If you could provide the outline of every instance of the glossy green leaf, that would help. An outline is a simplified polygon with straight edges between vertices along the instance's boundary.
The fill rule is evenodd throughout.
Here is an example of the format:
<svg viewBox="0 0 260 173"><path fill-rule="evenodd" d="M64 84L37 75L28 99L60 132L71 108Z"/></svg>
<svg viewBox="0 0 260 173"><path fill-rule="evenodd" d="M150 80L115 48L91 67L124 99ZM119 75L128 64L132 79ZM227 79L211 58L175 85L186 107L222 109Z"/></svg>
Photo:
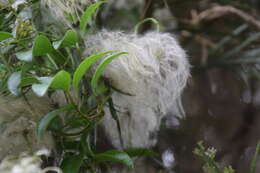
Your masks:
<svg viewBox="0 0 260 173"><path fill-rule="evenodd" d="M133 168L134 166L132 159L129 157L127 153L121 151L115 150L111 150L100 154L96 154L93 159L94 159L95 162L105 162L109 161L113 162L117 162L125 165L129 168Z"/></svg>
<svg viewBox="0 0 260 173"><path fill-rule="evenodd" d="M13 36L11 33L0 31L0 41L3 41L9 38L12 38Z"/></svg>
<svg viewBox="0 0 260 173"><path fill-rule="evenodd" d="M42 96L45 95L49 88L50 87L56 89L65 90L63 91L68 91L70 87L71 81L71 77L69 73L63 70L61 70L53 77L40 77L36 79L40 82L32 85L32 89L38 96Z"/></svg>
<svg viewBox="0 0 260 173"><path fill-rule="evenodd" d="M7 85L8 87L8 89L12 94L17 96L17 94L18 96L20 92L20 88L18 87L21 81L21 76L22 78L21 71L18 72L16 72L12 73L8 79Z"/></svg>
<svg viewBox="0 0 260 173"><path fill-rule="evenodd" d="M78 173L81 166L83 162L84 157L81 155L78 155L74 156L70 156L65 158L62 162L61 167L63 171L63 173Z"/></svg>
<svg viewBox="0 0 260 173"><path fill-rule="evenodd" d="M18 52L16 53L16 57L20 60L28 62L31 62L33 58L32 50L27 50L29 51Z"/></svg>
<svg viewBox="0 0 260 173"><path fill-rule="evenodd" d="M124 152L126 152L130 157L134 157L147 156L153 156L157 155L156 153L151 150L143 148L128 148L130 149L125 149Z"/></svg>
<svg viewBox="0 0 260 173"><path fill-rule="evenodd" d="M39 122L38 126L37 127L37 137L40 141L43 138L44 134L52 120L56 117L61 113L67 111L69 111L75 109L75 106L68 104L63 107L50 112L43 117Z"/></svg>
<svg viewBox="0 0 260 173"><path fill-rule="evenodd" d="M51 83L53 78L51 77L41 77L37 78L39 82L40 83L34 84L32 85L32 89L35 94L41 97L41 96L45 95L45 94L47 91Z"/></svg>
<svg viewBox="0 0 260 173"><path fill-rule="evenodd" d="M62 40L55 42L53 46L54 46L55 49L66 47L72 46L76 44L79 41L78 36L76 32L77 31L72 30L68 30Z"/></svg>
<svg viewBox="0 0 260 173"><path fill-rule="evenodd" d="M81 62L81 63L76 70L73 76L73 87L76 94L78 90L78 86L80 81L84 75L94 62L100 58L101 58L106 55L112 52L110 51L106 51L108 52L104 52L92 55L86 58L85 59L85 60Z"/></svg>
<svg viewBox="0 0 260 173"><path fill-rule="evenodd" d="M91 85L92 89L96 95L98 94L97 91L97 85L98 81L102 74L106 66L113 60L121 55L127 54L127 52L121 52L117 53L108 57L101 62L98 66L95 72L91 81Z"/></svg>
<svg viewBox="0 0 260 173"><path fill-rule="evenodd" d="M63 70L60 71L56 74L52 80L51 84L50 85L51 88L58 89L66 91L69 91L71 82L71 77L69 73Z"/></svg>
<svg viewBox="0 0 260 173"><path fill-rule="evenodd" d="M80 30L84 32L86 29L86 27L92 16L96 11L100 5L101 5L106 2L102 1L99 1L89 6L86 10L81 17L80 22Z"/></svg>
<svg viewBox="0 0 260 173"><path fill-rule="evenodd" d="M42 35L38 36L37 36L34 42L32 53L35 56L40 56L44 55L53 51L53 47L51 43L47 37Z"/></svg>

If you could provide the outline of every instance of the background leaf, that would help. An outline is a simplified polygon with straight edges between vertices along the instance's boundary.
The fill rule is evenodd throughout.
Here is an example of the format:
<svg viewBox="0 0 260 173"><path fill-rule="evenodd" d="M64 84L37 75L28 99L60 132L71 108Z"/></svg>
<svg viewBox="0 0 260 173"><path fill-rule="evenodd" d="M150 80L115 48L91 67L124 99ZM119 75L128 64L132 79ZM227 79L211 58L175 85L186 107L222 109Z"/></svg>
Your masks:
<svg viewBox="0 0 260 173"><path fill-rule="evenodd" d="M20 60L28 62L31 62L33 58L32 51L33 50L27 50L29 51L18 52L16 53L16 57Z"/></svg>
<svg viewBox="0 0 260 173"><path fill-rule="evenodd" d="M0 65L0 71L5 71L7 68L5 65L1 64Z"/></svg>
<svg viewBox="0 0 260 173"><path fill-rule="evenodd" d="M109 161L116 162L126 165L129 168L134 168L134 166L133 162L130 157L129 157L127 153L121 151L115 150L111 150L100 154L96 154L94 157L94 160L97 162L105 162Z"/></svg>
<svg viewBox="0 0 260 173"><path fill-rule="evenodd" d="M62 161L61 167L64 173L78 173L79 170L83 162L84 157L81 155L77 155L75 156L70 156L66 158Z"/></svg>
<svg viewBox="0 0 260 173"><path fill-rule="evenodd" d="M257 162L259 158L260 154L260 140L257 144L255 153L253 158L251 162L250 171L250 173L256 173Z"/></svg>
<svg viewBox="0 0 260 173"><path fill-rule="evenodd" d="M35 77L31 76L26 76L28 77L23 77L21 82L20 83L18 87L20 88L34 84L39 82Z"/></svg>
<svg viewBox="0 0 260 173"><path fill-rule="evenodd" d="M34 84L32 85L32 89L34 93L41 97L41 96L45 95L45 94L47 91L51 83L53 78L51 77L41 77L37 78L40 83L38 84Z"/></svg>
<svg viewBox="0 0 260 173"><path fill-rule="evenodd" d="M7 86L8 86L8 90L14 95L16 96L19 95L20 91L20 89L18 87L21 81L21 71L17 72L12 73L8 79Z"/></svg>
<svg viewBox="0 0 260 173"><path fill-rule="evenodd" d="M0 31L0 41L3 41L9 38L12 38L13 36L11 33Z"/></svg>
<svg viewBox="0 0 260 173"><path fill-rule="evenodd" d="M75 107L73 105L69 104L70 105L65 105L65 106L59 109L53 110L55 111L50 112L46 115L40 120L38 125L37 128L37 137L40 141L42 139L44 134L52 120L61 113L66 111L73 110Z"/></svg>
<svg viewBox="0 0 260 173"><path fill-rule="evenodd" d="M134 157L147 156L153 156L157 155L156 153L151 150L143 148L128 148L130 149L125 149L124 152L126 152L130 157Z"/></svg>

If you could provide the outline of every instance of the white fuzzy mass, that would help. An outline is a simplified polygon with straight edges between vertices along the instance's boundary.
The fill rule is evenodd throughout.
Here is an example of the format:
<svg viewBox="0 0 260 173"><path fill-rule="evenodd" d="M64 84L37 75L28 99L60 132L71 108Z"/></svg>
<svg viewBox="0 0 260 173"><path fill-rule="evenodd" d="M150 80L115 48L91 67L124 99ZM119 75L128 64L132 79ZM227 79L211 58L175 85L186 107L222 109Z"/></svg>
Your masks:
<svg viewBox="0 0 260 173"><path fill-rule="evenodd" d="M181 47L174 37L170 34L157 32L150 32L142 36L134 34L126 34L122 32L111 32L103 30L95 35L87 36L85 44L86 46L86 54L96 53L106 51L113 51L118 52L123 51L129 54L123 55L112 61L107 67L104 72L104 77L108 78L112 86L120 90L134 96L129 96L115 92L112 96L117 109L119 110L119 115L124 143L124 147L149 147L155 144L157 140L153 136L159 128L161 119L171 108L177 98L179 98L189 76L190 66L186 57L185 51ZM103 124L108 135L115 146L120 147L119 138L115 122L111 118L109 110L107 108Z"/></svg>

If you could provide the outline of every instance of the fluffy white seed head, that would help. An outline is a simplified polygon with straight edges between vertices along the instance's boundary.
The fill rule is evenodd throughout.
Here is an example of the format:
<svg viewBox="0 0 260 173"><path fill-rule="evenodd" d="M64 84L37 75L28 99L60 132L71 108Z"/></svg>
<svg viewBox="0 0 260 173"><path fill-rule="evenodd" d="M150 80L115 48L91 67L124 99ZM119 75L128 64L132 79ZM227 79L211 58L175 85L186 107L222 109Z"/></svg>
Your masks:
<svg viewBox="0 0 260 173"><path fill-rule="evenodd" d="M19 155L13 156L11 155L3 159L0 164L0 172L3 173L46 173L50 171L60 173L62 173L61 169L56 167L49 167L42 169L41 170L42 161L40 157L44 155L49 157L50 151L46 149L42 149L30 155L26 153L23 153Z"/></svg>
<svg viewBox="0 0 260 173"><path fill-rule="evenodd" d="M88 5L99 0L41 0L41 4L43 9L46 9L46 12L48 12L51 14L46 14L55 19L56 19L56 22L59 22L67 26L71 27L72 22L69 21L74 20L79 20L78 12L82 13Z"/></svg>
<svg viewBox="0 0 260 173"><path fill-rule="evenodd" d="M1 162L0 167L0 172L3 173L42 173L42 169L40 168L41 162L40 158L36 156L24 156L22 157L12 157L6 158Z"/></svg>
<svg viewBox="0 0 260 173"><path fill-rule="evenodd" d="M116 52L123 51L129 52L127 55L123 55L111 62L105 70L103 75L110 80L112 86L120 90L134 96L129 96L114 92L112 96L118 112L122 130L122 134L124 142L124 147L148 147L156 144L156 139L152 136L159 128L161 118L169 111L177 98L179 98L189 76L189 64L184 51L173 36L169 34L156 32L150 32L142 36L134 34L127 34L120 32L114 32L102 31L86 38L86 54L90 54L99 52L111 50ZM111 140L116 147L120 147L119 137L117 131L116 124L111 118L109 110L106 108L106 115L103 122L106 131Z"/></svg>

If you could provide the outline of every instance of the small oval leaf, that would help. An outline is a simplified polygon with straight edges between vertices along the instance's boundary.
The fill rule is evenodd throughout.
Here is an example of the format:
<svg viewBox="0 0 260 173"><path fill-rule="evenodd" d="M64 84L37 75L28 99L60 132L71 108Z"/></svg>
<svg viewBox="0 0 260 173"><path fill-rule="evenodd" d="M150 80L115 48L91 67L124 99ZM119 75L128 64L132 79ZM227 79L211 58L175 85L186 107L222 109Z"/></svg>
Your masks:
<svg viewBox="0 0 260 173"><path fill-rule="evenodd" d="M74 30L68 30L62 40L54 42L53 45L54 48L57 49L71 46L75 45L79 40L77 32Z"/></svg>
<svg viewBox="0 0 260 173"><path fill-rule="evenodd" d="M73 76L73 87L76 94L78 90L78 86L80 81L84 75L90 67L97 59L101 58L106 55L112 52L110 51L106 51L108 52L104 52L92 55L84 59L86 60L82 61L76 70Z"/></svg>
<svg viewBox="0 0 260 173"><path fill-rule="evenodd" d="M28 62L31 62L33 58L32 51L33 50L27 50L29 51L25 51L16 53L16 57L20 60Z"/></svg>
<svg viewBox="0 0 260 173"><path fill-rule="evenodd" d="M32 85L32 89L35 94L41 97L46 93L51 83L53 78L51 77L39 77L37 78L40 83L34 84Z"/></svg>
<svg viewBox="0 0 260 173"><path fill-rule="evenodd" d="M20 87L19 89L18 87L21 82L21 71L17 72L12 73L8 79L7 85L9 90L12 94L16 96L19 95L20 91Z"/></svg>
<svg viewBox="0 0 260 173"><path fill-rule="evenodd" d="M37 132L37 137L40 141L43 137L45 132L53 119L59 115L59 114L63 112L68 111L75 109L75 106L74 106L70 104L64 106L63 107L50 112L43 117L39 122L39 125L38 123L36 134Z"/></svg>
<svg viewBox="0 0 260 173"><path fill-rule="evenodd" d="M95 72L91 81L91 86L93 91L95 95L98 95L97 90L97 85L98 81L102 74L106 66L113 60L121 55L127 54L127 52L121 52L117 53L108 57L101 62L98 66Z"/></svg>
<svg viewBox="0 0 260 173"><path fill-rule="evenodd" d="M11 33L7 32L0 31L0 42L5 40L9 38L12 38L13 36Z"/></svg>
<svg viewBox="0 0 260 173"><path fill-rule="evenodd" d="M65 91L69 91L71 82L71 77L69 73L63 70L62 70L58 72L54 77L51 83L50 87L56 89L64 90Z"/></svg>
<svg viewBox="0 0 260 173"><path fill-rule="evenodd" d="M42 35L38 36L37 36L34 42L32 53L35 56L40 56L44 55L53 51L53 48L51 43L47 37Z"/></svg>
<svg viewBox="0 0 260 173"><path fill-rule="evenodd" d="M86 27L88 23L91 18L91 16L95 13L99 6L103 4L104 3L106 2L103 1L99 1L89 6L86 10L81 17L80 22L80 29L83 33L84 31L85 33Z"/></svg>
<svg viewBox="0 0 260 173"><path fill-rule="evenodd" d="M93 158L95 162L105 162L109 161L116 162L126 165L129 168L134 168L134 165L132 160L128 155L127 153L121 151L115 150L111 150L100 154L96 154Z"/></svg>

